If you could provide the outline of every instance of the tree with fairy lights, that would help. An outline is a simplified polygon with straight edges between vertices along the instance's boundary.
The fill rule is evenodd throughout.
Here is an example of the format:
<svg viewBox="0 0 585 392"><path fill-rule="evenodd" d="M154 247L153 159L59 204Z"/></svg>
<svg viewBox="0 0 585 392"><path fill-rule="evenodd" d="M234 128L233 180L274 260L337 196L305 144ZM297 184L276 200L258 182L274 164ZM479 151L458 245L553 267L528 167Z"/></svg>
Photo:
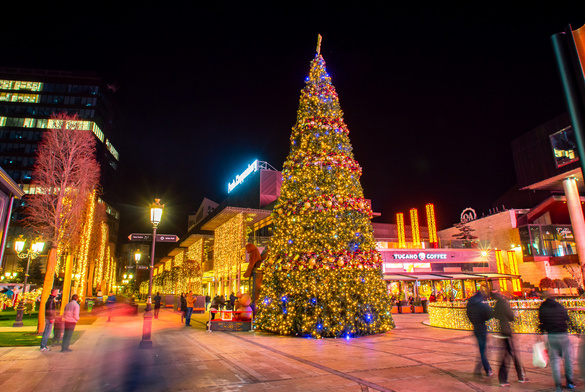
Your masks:
<svg viewBox="0 0 585 392"><path fill-rule="evenodd" d="M352 148L335 89L328 74L318 46L317 54L312 62L309 76L301 93L296 125L292 129L290 152L284 165L281 193L273 212L274 234L269 244L270 254L265 266L262 291L259 297L257 321L259 328L273 333L315 337L354 337L385 332L395 327L390 313L391 305L381 271L381 258L375 247L371 222L372 212L368 202L364 198L360 182L361 168L353 157Z"/></svg>

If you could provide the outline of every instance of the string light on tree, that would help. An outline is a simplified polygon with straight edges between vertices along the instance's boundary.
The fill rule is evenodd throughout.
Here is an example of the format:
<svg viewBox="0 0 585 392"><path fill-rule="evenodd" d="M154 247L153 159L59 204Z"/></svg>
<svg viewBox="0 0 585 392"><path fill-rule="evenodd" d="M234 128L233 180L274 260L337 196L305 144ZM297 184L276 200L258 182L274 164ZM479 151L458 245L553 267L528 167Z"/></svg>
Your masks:
<svg viewBox="0 0 585 392"><path fill-rule="evenodd" d="M361 168L353 157L348 128L344 121L337 94L325 67L325 62L320 53L320 36L316 56L312 62L305 86L301 92L296 125L292 128L290 152L283 166L283 182L280 196L273 210L274 233L269 244L269 257L266 263L257 321L258 327L273 333L316 337L351 337L385 332L394 327L390 311L390 305L381 271L381 258L375 247L371 222L372 210L364 196L360 182Z"/></svg>

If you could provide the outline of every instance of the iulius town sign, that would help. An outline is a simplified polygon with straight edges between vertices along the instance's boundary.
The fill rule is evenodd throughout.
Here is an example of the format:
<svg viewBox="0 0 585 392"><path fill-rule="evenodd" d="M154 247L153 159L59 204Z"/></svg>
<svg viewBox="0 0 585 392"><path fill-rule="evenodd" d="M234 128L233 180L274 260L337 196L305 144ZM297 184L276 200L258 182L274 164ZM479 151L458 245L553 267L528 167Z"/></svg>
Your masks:
<svg viewBox="0 0 585 392"><path fill-rule="evenodd" d="M128 236L129 241L151 241L152 239L152 234L147 234L133 233ZM156 242L178 242L180 238L176 235L157 234L156 237Z"/></svg>

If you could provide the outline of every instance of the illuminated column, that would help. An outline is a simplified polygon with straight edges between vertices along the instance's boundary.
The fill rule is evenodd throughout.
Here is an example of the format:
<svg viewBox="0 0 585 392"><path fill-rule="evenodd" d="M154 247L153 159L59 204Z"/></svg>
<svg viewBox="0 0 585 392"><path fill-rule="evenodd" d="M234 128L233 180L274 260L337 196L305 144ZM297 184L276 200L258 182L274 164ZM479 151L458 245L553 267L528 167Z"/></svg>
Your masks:
<svg viewBox="0 0 585 392"><path fill-rule="evenodd" d="M396 216L397 222L397 226L398 238L399 248L406 248L405 231L404 222L404 218L403 213L397 213Z"/></svg>
<svg viewBox="0 0 585 392"><path fill-rule="evenodd" d="M410 211L411 226L412 232L412 237L413 247L416 248L420 248L421 246L420 234L419 227L418 216L418 212L416 208L412 208Z"/></svg>
<svg viewBox="0 0 585 392"><path fill-rule="evenodd" d="M512 250L508 252L508 258L510 269L510 273L515 275L519 275L518 262L516 256L516 251ZM521 284L520 279L512 279L513 291L516 292L520 292L521 290Z"/></svg>
<svg viewBox="0 0 585 392"><path fill-rule="evenodd" d="M426 210L427 222L429 237L429 241L432 248L438 248L438 240L436 226L434 205L430 203L426 205Z"/></svg>
<svg viewBox="0 0 585 392"><path fill-rule="evenodd" d="M503 251L499 250L495 250L495 254L496 258L497 266L498 273L505 274L505 266L503 261L503 257L502 255ZM505 290L507 289L506 280L502 278L499 279L500 290Z"/></svg>
<svg viewBox="0 0 585 392"><path fill-rule="evenodd" d="M578 190L576 180L575 178L567 178L562 182L567 200L567 204L571 223L574 235L579 259L582 269L585 262L585 223Z"/></svg>

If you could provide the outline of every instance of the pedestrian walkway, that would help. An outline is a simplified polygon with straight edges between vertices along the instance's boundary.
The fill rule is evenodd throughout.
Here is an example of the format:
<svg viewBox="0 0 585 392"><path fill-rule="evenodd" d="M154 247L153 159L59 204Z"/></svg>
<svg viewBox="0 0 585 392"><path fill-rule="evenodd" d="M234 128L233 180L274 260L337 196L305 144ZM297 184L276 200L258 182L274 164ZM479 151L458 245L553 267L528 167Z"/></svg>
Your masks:
<svg viewBox="0 0 585 392"><path fill-rule="evenodd" d="M193 315L191 328L180 324L180 314L168 309L161 309L159 319L153 319L152 339L154 347L148 351L137 348L141 339L143 319L141 310L138 316L117 317L111 322L106 322L106 317L99 317L92 325L82 326L84 333L71 347L71 353L40 352L38 347L18 347L0 348L0 390L5 391L286 391L515 391L554 391L550 369L537 369L531 365L531 346L540 337L536 335L516 335L530 383L518 384L514 370L510 369L510 387L500 388L497 376L476 381L472 375L478 350L471 332L439 329L422 324L428 316L417 314L394 315L397 328L386 334L350 339L310 339L279 336L258 332L209 332L205 330L206 315ZM499 340L489 337L489 358L496 374L500 355ZM577 345L577 337L571 337Z"/></svg>

